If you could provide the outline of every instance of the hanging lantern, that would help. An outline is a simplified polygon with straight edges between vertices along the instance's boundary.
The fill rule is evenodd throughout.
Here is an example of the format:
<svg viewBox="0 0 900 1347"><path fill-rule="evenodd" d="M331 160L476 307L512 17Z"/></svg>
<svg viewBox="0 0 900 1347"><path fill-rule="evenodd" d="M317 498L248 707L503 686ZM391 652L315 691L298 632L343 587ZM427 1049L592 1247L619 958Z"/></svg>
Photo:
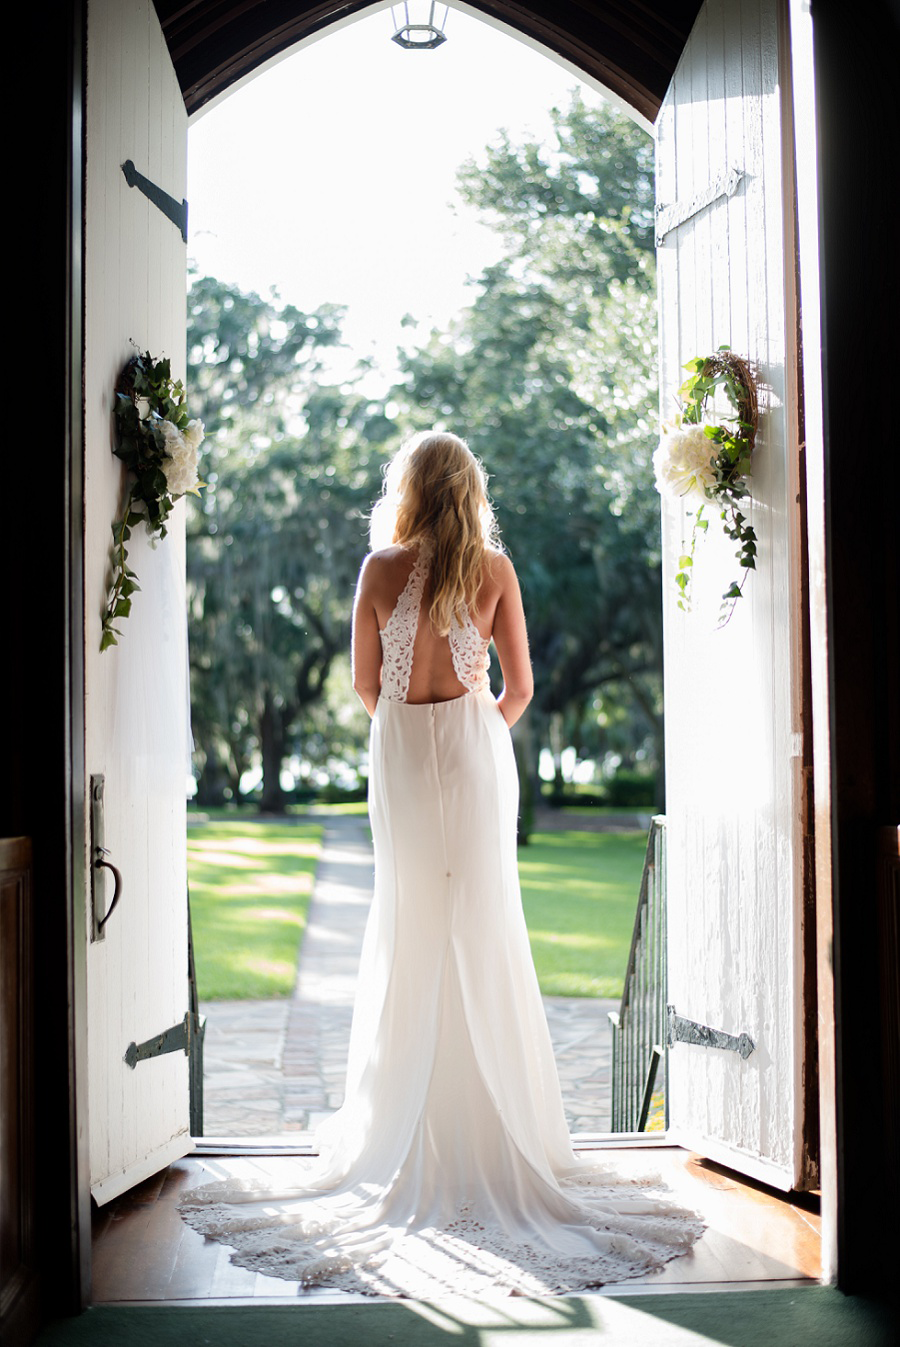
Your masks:
<svg viewBox="0 0 900 1347"><path fill-rule="evenodd" d="M445 29L449 5L443 5L443 20L435 22L435 12L438 7L433 0L405 0L402 6L396 7L400 12L400 20L395 13L395 5L390 8L395 30L391 39L405 49L433 50L446 41Z"/></svg>

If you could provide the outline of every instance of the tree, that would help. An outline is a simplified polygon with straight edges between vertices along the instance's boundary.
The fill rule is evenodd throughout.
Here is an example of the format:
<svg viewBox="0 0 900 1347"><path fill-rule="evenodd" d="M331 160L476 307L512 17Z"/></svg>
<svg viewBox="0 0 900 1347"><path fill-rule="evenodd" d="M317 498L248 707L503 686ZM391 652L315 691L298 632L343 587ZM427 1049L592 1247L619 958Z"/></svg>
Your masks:
<svg viewBox="0 0 900 1347"><path fill-rule="evenodd" d="M658 505L650 468L656 418L652 144L631 122L606 108L590 108L575 94L567 111L555 114L556 144L552 148L500 138L481 165L463 166L463 191L506 237L507 256L479 279L473 303L450 328L405 358L403 383L392 395L400 407L397 427L351 387L327 388L321 383L321 348L339 341L340 311L327 305L310 315L205 278L195 281L190 300L192 400L212 433L208 491L195 518L190 577L200 636L194 643L195 725L209 777L228 778L233 792L253 753L263 756L266 804L280 803L279 769L304 718L321 733L320 703L336 651L346 644L353 580L364 542L363 516L378 488L379 451L397 432L443 424L464 434L493 474L493 494L505 540L522 579L537 685L533 714L523 722L526 797L551 720L583 726L602 688L617 707L617 724L629 704L641 738L650 719L661 755L661 625Z"/></svg>
<svg viewBox="0 0 900 1347"><path fill-rule="evenodd" d="M555 113L556 145L549 150L532 142L515 146L503 135L482 165L466 164L460 177L466 195L506 237L508 255L479 279L474 301L446 334L434 334L424 350L406 355L404 385L396 395L411 426L442 424L463 434L493 474L492 493L504 537L522 580L536 680L531 755L533 772L553 714L587 715L599 688L614 684L632 700L636 721L650 716L661 755L660 679L662 652L658 500L650 471L656 419L652 142L635 125L609 108L590 109L576 93L566 113Z"/></svg>
<svg viewBox="0 0 900 1347"><path fill-rule="evenodd" d="M391 428L379 407L351 391L320 385L319 348L339 340L338 313L329 308L310 315L205 278L191 289L189 337L192 397L196 391L211 434L206 473L209 485L189 524L189 583L193 717L203 797L218 797L226 783L233 796L254 756L262 762L262 808L276 810L284 805L281 770L305 714L322 697L334 658L347 647L354 581L365 544L365 512L370 504L380 461L376 446Z"/></svg>
<svg viewBox="0 0 900 1347"><path fill-rule="evenodd" d="M268 300L212 277L192 276L188 297L188 363L192 414L203 420L208 435L225 448L247 440L254 432L276 442L292 426L302 425L306 396L322 372L321 350L340 344L341 308L325 305L308 314L291 305L281 305L274 293Z"/></svg>

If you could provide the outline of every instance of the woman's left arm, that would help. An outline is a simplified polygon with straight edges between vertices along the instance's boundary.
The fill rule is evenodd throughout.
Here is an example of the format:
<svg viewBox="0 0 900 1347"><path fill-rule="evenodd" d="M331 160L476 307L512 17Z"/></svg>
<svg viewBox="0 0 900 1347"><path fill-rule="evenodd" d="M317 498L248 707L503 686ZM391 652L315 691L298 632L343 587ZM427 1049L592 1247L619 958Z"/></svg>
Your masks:
<svg viewBox="0 0 900 1347"><path fill-rule="evenodd" d="M519 584L512 563L504 555L497 560L501 591L494 618L492 633L504 680L504 688L497 702L510 728L520 718L533 696L533 675L529 653L524 611Z"/></svg>
<svg viewBox="0 0 900 1347"><path fill-rule="evenodd" d="M374 714L380 692L382 659L382 650L377 615L373 599L373 574L372 557L370 554L363 563L357 585L353 611L351 653L353 687L371 718Z"/></svg>

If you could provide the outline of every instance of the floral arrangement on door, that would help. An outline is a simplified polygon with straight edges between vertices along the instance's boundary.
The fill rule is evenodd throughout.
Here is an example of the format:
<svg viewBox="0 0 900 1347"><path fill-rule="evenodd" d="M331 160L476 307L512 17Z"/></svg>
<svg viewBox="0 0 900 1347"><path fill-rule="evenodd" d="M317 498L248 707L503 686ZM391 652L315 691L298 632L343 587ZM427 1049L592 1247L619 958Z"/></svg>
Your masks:
<svg viewBox="0 0 900 1347"><path fill-rule="evenodd" d="M682 410L673 421L663 426L660 443L653 457L656 486L662 497L693 505L693 527L689 548L682 547L675 578L680 609L690 609L690 579L694 567L697 536L708 530L707 508L711 502L718 509L726 535L736 543L737 564L742 572L723 592L719 626L726 624L742 594L749 571L756 568L757 538L747 514L752 502L749 480L758 419L758 406L755 379L746 361L723 345L714 355L695 357L683 367L691 372L678 391ZM707 414L707 402L720 386L734 409L734 415L715 420Z"/></svg>
<svg viewBox="0 0 900 1347"><path fill-rule="evenodd" d="M205 484L198 479L199 448L205 433L202 422L188 417L183 383L172 379L169 359L154 360L147 351L133 356L120 375L115 394L115 418L116 440L113 451L125 465L132 479L120 518L112 523L111 579L102 619L101 651L117 644L122 634L116 624L129 617L134 594L140 590L137 574L129 567L127 544L134 528L143 523L154 542L166 538L166 525L175 503L185 494L197 494Z"/></svg>

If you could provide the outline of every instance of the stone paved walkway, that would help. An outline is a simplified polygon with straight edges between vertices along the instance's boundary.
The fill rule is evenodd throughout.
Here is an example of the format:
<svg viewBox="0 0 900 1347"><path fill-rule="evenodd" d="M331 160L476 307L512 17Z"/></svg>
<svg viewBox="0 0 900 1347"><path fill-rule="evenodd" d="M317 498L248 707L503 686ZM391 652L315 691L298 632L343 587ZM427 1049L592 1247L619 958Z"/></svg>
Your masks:
<svg viewBox="0 0 900 1347"><path fill-rule="evenodd" d="M357 968L372 888L372 853L366 817L329 815L292 1000L249 1002L211 1002L200 1005L207 1019L204 1053L204 1132L207 1137L284 1135L306 1131L341 1105ZM619 1003L600 999L547 997L544 1003L558 1066L567 1118L572 1131L590 1133L609 1130L610 1033L607 1012Z"/></svg>

